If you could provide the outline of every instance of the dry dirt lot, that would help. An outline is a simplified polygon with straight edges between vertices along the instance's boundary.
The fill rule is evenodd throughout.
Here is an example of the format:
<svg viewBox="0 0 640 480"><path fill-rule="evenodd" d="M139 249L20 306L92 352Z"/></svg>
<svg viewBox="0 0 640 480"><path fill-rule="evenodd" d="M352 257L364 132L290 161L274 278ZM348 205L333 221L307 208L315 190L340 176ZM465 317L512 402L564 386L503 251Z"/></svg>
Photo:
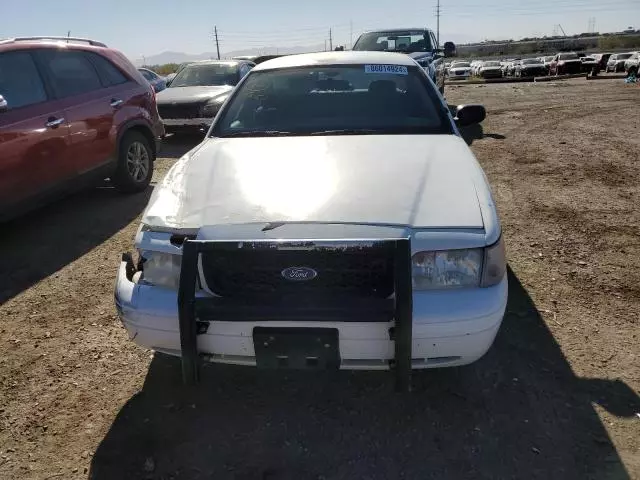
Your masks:
<svg viewBox="0 0 640 480"><path fill-rule="evenodd" d="M448 87L449 103L482 102L490 112L483 128L466 133L493 186L502 217L510 264L509 308L493 349L476 364L463 368L415 373L413 394L395 395L389 373L271 373L241 368L206 366L200 387L188 390L181 386L179 361L133 346L116 318L111 291L121 252L131 249L137 221L149 194L123 198L108 188L94 189L59 202L2 227L0 245L4 255L0 273L0 479L327 479L466 478L613 479L640 478L640 253L639 88L616 80L587 81L580 79L565 82ZM158 176L190 146L171 141L157 165Z"/></svg>

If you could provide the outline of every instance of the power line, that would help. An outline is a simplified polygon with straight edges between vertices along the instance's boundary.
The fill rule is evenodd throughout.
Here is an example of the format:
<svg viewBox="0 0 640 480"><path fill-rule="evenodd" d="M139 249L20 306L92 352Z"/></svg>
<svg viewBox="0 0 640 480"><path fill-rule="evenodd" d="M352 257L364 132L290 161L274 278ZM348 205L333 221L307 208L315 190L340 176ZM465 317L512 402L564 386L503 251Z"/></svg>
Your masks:
<svg viewBox="0 0 640 480"><path fill-rule="evenodd" d="M543 11L537 11L533 10L529 11L514 11L510 12L504 11L487 11L484 13L505 13L506 15L519 16L523 15L527 16L554 15L566 13L572 13L577 11L582 12L601 12L624 11L628 8L620 7L614 7L609 5L591 8L578 8L574 9L570 8L563 8L561 7L553 10ZM479 13L453 13L445 12L448 17L457 18L478 17Z"/></svg>
<svg viewBox="0 0 640 480"><path fill-rule="evenodd" d="M289 28L279 30L275 30L275 32L280 33L298 32L311 31L322 31L326 32L326 27L318 26L313 27ZM238 34L257 35L262 35L269 34L274 32L274 30L259 31L255 30L241 31L243 30L233 30L233 32ZM344 28L349 28L350 24L348 23L344 23L340 24L333 24L332 27L333 29Z"/></svg>
<svg viewBox="0 0 640 480"><path fill-rule="evenodd" d="M581 10L585 8L601 8L608 9L611 7L617 7L630 8L628 2L619 0L608 2L605 6L600 3L592 3L574 2L564 3L560 1L550 4L538 4L510 6L504 5L488 5L463 7L459 5L451 5L445 9L452 12L459 11L468 12L476 16L475 10L481 8L482 12L499 12L510 13L519 12L542 11L549 13L555 13L560 10L570 11Z"/></svg>
<svg viewBox="0 0 640 480"><path fill-rule="evenodd" d="M257 40L288 39L303 38L311 36L320 36L327 37L327 28L323 28L322 30L306 33L286 34L288 33L273 32L268 35L244 35L221 30L219 32L220 38L226 38L236 40ZM336 30L340 36L341 35L347 38L351 35L349 30L342 30L331 27L334 36L336 36Z"/></svg>
<svg viewBox="0 0 640 480"><path fill-rule="evenodd" d="M553 9L560 5L571 6L595 6L602 5L601 0L546 0L523 6L522 2L518 1L514 3L507 3L503 2L497 3L490 3L458 4L458 3L450 5L448 8L469 10L470 9L480 9L484 10L488 8L492 8L497 7L501 9L507 10L515 8L541 7L546 8ZM623 3L629 6L629 0L618 0L614 2L607 2L607 5L614 3Z"/></svg>

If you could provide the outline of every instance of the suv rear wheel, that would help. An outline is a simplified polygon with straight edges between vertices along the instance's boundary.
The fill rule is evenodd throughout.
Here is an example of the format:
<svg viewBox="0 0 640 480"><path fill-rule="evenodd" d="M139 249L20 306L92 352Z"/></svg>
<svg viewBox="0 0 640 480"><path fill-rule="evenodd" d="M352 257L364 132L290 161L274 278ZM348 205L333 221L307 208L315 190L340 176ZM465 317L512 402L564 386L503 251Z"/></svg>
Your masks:
<svg viewBox="0 0 640 480"><path fill-rule="evenodd" d="M133 193L140 192L146 189L150 182L153 174L153 152L148 140L142 133L131 131L124 134L120 144L119 154L117 168L112 180L116 188L121 191L127 193Z"/></svg>

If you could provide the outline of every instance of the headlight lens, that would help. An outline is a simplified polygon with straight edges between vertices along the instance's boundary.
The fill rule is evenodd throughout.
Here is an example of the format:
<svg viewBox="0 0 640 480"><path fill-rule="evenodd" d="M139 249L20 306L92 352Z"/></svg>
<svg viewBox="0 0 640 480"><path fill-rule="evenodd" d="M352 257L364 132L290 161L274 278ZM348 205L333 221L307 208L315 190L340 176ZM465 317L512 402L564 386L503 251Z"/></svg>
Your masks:
<svg viewBox="0 0 640 480"><path fill-rule="evenodd" d="M459 250L417 252L412 258L412 281L414 290L425 290L458 287L476 286L480 284L483 257L483 249L461 249Z"/></svg>
<svg viewBox="0 0 640 480"><path fill-rule="evenodd" d="M428 290L461 287L488 287L498 284L503 278L506 272L506 254L502 236L499 241L489 247L472 249L463 249L443 251L425 251L414 254L412 258L412 284L414 290Z"/></svg>
<svg viewBox="0 0 640 480"><path fill-rule="evenodd" d="M140 253L143 259L143 272L140 281L144 283L162 287L170 288L176 290L178 289L181 266L181 256L167 253L145 251Z"/></svg>

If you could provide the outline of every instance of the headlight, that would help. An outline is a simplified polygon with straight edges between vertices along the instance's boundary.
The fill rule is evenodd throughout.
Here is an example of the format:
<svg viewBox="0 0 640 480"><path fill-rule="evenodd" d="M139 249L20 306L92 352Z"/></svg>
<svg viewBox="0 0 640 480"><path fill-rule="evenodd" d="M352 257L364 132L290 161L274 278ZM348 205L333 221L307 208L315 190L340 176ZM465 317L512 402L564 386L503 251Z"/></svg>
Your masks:
<svg viewBox="0 0 640 480"><path fill-rule="evenodd" d="M454 287L479 286L481 277L483 254L483 249L461 249L459 250L417 252L412 258L413 286L414 290L424 290Z"/></svg>
<svg viewBox="0 0 640 480"><path fill-rule="evenodd" d="M201 112L204 117L215 117L217 114L220 108L225 101L226 97L222 98L218 98L211 100L202 107Z"/></svg>
<svg viewBox="0 0 640 480"><path fill-rule="evenodd" d="M143 261L142 267L143 271L140 281L144 283L162 287L170 288L176 290L178 289L181 266L181 256L167 253L144 251L141 254Z"/></svg>
<svg viewBox="0 0 640 480"><path fill-rule="evenodd" d="M427 290L457 287L488 287L498 284L503 278L506 271L506 258L504 244L501 237L494 245L484 248L418 252L412 256L412 283L414 290Z"/></svg>

